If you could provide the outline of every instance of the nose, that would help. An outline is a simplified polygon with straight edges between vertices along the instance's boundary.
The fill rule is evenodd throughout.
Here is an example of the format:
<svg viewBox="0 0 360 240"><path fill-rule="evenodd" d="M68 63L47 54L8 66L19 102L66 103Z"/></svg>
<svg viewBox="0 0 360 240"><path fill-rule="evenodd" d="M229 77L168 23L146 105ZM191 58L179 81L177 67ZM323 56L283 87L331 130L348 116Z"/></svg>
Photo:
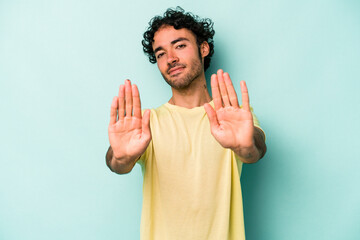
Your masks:
<svg viewBox="0 0 360 240"><path fill-rule="evenodd" d="M178 57L177 56L173 51L169 52L168 52L167 56L167 60L168 64L173 64L179 61Z"/></svg>

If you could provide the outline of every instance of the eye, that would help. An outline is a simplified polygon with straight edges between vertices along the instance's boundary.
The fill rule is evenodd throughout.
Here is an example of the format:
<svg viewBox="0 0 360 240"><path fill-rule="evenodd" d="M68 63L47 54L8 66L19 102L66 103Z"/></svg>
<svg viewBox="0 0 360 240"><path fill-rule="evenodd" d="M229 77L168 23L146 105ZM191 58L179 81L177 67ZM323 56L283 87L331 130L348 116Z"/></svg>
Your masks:
<svg viewBox="0 0 360 240"><path fill-rule="evenodd" d="M157 59L161 58L164 54L164 52L162 52L157 55Z"/></svg>
<svg viewBox="0 0 360 240"><path fill-rule="evenodd" d="M184 44L179 44L179 45L175 47L178 49L180 49L186 47L186 45Z"/></svg>

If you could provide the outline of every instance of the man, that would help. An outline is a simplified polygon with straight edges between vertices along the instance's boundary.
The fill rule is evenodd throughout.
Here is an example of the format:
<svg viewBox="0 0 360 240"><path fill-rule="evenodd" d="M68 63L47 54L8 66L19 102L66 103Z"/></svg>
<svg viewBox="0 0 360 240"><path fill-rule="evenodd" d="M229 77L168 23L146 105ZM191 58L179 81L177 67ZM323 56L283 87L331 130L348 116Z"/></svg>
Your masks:
<svg viewBox="0 0 360 240"><path fill-rule="evenodd" d="M208 240L245 239L240 178L242 163L254 163L264 156L266 149L264 135L250 109L248 93L245 82L241 80L242 107L239 107L238 100L229 75L221 70L211 76L212 100L206 88L205 71L208 67L213 50L213 25L210 19L201 19L189 13L185 13L181 8L167 10L164 15L153 18L148 29L144 34L143 47L151 62L156 62L163 77L171 87L172 98L158 109L145 110L142 116L138 88L128 80L119 89L119 95L112 100L110 122L108 130L110 145L106 158L107 164L112 171L121 174L130 172L137 162L141 165L144 177L143 190L143 204L141 226L141 239L182 239Z"/></svg>

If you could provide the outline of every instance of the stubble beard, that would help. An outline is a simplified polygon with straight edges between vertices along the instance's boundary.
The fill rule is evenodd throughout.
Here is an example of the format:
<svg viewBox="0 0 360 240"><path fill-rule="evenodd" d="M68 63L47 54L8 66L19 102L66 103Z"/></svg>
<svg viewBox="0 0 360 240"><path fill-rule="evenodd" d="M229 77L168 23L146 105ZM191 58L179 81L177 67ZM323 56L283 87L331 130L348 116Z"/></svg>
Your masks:
<svg viewBox="0 0 360 240"><path fill-rule="evenodd" d="M202 73L202 62L201 58L199 59L194 59L191 64L190 66L190 70L189 72L185 74L185 73L181 72L172 76L167 77L165 74L161 73L165 81L173 88L177 90L183 90L189 87L193 81L199 77ZM177 63L170 66L168 67L171 68L177 66L183 66L185 70L189 67L188 66L178 63ZM180 77L177 76L180 75L184 74L186 75Z"/></svg>

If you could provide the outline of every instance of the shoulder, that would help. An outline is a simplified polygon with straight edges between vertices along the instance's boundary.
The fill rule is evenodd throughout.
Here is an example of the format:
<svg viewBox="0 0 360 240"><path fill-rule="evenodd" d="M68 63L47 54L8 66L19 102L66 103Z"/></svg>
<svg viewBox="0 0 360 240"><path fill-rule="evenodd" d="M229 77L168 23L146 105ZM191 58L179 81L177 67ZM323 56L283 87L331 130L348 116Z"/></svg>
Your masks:
<svg viewBox="0 0 360 240"><path fill-rule="evenodd" d="M151 114L150 118L159 117L161 117L171 114L171 109L169 108L167 103L164 104L156 108L154 108L150 109L151 113ZM142 110L142 112L143 114L145 110Z"/></svg>
<svg viewBox="0 0 360 240"><path fill-rule="evenodd" d="M167 105L165 102L164 104L156 108L151 108L150 111L156 113L163 111L166 109L167 109ZM142 109L142 114L143 114L145 110L148 110L146 109Z"/></svg>

